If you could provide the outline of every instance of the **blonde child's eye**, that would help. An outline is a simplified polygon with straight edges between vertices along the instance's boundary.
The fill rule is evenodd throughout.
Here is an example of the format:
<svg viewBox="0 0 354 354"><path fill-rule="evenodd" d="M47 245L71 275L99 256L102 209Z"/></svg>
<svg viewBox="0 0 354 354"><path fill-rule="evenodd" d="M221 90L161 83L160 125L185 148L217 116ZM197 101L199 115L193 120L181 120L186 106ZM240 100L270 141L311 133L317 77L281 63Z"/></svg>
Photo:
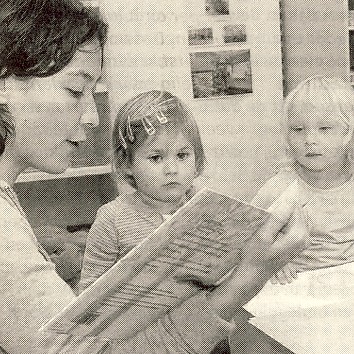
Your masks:
<svg viewBox="0 0 354 354"><path fill-rule="evenodd" d="M295 127L290 127L290 130L294 132L299 132L303 131L303 127L299 126L293 126Z"/></svg>
<svg viewBox="0 0 354 354"><path fill-rule="evenodd" d="M332 127L330 126L321 126L319 129L322 131L328 131L332 129Z"/></svg>
<svg viewBox="0 0 354 354"><path fill-rule="evenodd" d="M182 161L186 159L189 155L189 153L185 152L181 153L178 153L177 155L178 159Z"/></svg>
<svg viewBox="0 0 354 354"><path fill-rule="evenodd" d="M149 156L148 159L153 162L161 162L162 160L162 156L160 155L151 155L153 156Z"/></svg>

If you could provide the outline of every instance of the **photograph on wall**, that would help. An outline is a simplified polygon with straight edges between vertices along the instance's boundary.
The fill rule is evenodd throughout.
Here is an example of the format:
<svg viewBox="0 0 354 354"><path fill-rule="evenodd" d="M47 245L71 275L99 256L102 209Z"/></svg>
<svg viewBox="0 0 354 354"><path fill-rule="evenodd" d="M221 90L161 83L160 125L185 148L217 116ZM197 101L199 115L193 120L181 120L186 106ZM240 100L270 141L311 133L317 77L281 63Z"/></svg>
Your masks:
<svg viewBox="0 0 354 354"><path fill-rule="evenodd" d="M190 28L188 31L188 44L191 45L199 45L212 44L213 40L213 32L212 28L208 27L209 28L200 28L194 29L196 28Z"/></svg>
<svg viewBox="0 0 354 354"><path fill-rule="evenodd" d="M225 25L223 29L223 33L224 43L225 43L246 42L247 38L246 33L246 26L243 24L235 24L231 25Z"/></svg>
<svg viewBox="0 0 354 354"><path fill-rule="evenodd" d="M233 50L209 52L198 52L190 53L191 73L192 78L193 94L193 98L204 98L225 96L249 93L252 93L252 81L250 55L250 49L245 50Z"/></svg>
<svg viewBox="0 0 354 354"><path fill-rule="evenodd" d="M205 2L205 6L206 14L209 15L229 15L229 0L206 0Z"/></svg>

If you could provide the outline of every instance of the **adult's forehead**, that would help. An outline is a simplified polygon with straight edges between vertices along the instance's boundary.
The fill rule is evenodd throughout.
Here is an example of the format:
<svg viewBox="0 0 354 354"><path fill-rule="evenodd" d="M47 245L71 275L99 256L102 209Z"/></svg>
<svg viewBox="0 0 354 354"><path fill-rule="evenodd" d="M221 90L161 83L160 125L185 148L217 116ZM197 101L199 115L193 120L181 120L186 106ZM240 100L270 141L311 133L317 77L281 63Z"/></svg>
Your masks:
<svg viewBox="0 0 354 354"><path fill-rule="evenodd" d="M102 69L101 70L102 58L102 49L97 39L85 43L76 51L72 59L67 66L63 68L61 72L64 74L73 75L81 75L86 79L96 81L100 77Z"/></svg>

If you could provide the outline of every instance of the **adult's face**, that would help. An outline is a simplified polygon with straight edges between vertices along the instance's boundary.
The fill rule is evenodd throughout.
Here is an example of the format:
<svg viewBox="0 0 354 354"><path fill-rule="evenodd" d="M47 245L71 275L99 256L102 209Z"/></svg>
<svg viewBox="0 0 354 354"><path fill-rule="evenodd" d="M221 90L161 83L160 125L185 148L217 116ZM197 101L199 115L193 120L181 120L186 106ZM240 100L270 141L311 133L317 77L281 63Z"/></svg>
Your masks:
<svg viewBox="0 0 354 354"><path fill-rule="evenodd" d="M15 139L8 145L15 167L20 171L28 167L33 167L51 173L59 173L64 171L69 167L71 155L86 138L85 129L87 125L98 126L98 117L93 96L96 83L101 74L101 59L102 53L100 49L94 50L99 45L96 40L88 43L77 51L68 65L59 72L49 77L41 78L36 77L28 78L11 77L5 80L5 85L9 100L9 107L15 122Z"/></svg>

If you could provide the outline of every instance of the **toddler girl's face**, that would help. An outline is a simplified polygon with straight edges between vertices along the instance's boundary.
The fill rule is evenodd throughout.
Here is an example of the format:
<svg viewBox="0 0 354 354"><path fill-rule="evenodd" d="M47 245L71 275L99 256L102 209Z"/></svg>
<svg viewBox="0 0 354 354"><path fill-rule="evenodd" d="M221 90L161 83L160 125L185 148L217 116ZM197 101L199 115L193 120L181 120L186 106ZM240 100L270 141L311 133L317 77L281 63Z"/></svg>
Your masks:
<svg viewBox="0 0 354 354"><path fill-rule="evenodd" d="M135 151L128 173L132 175L135 181L138 191L145 196L151 199L167 203L178 204L193 184L195 173L195 158L194 147L192 143L186 139L182 132L164 127L155 135L148 137L140 147Z"/></svg>
<svg viewBox="0 0 354 354"><path fill-rule="evenodd" d="M290 107L288 114L288 118L287 135L290 151L293 157L305 170L318 171L324 171L330 168L340 168L347 157L347 148L345 140L348 128L338 115L338 113L331 107L315 107L310 104L303 104L299 107Z"/></svg>

